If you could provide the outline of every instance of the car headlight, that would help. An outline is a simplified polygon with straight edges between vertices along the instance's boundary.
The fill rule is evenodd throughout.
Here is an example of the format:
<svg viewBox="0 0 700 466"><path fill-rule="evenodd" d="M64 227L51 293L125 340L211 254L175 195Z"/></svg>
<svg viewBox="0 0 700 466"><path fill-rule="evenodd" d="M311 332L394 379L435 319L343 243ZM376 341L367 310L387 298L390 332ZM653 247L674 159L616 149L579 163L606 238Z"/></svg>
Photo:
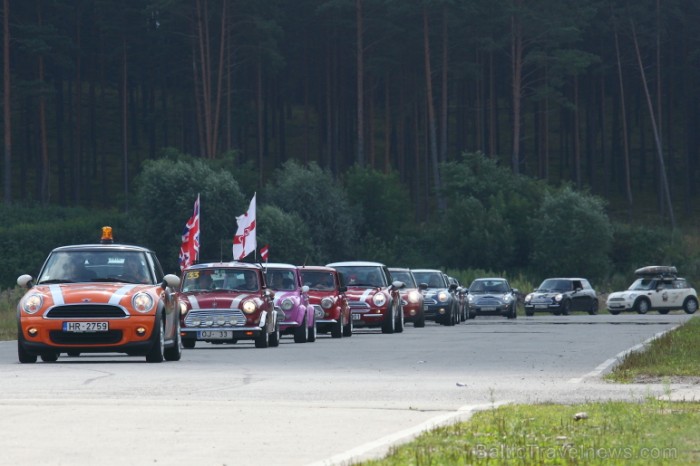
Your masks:
<svg viewBox="0 0 700 466"><path fill-rule="evenodd" d="M475 299L475 297L471 294L467 296L468 302L472 303Z"/></svg>
<svg viewBox="0 0 700 466"><path fill-rule="evenodd" d="M385 294L380 292L381 293L377 293L373 296L372 300L375 306L380 307L384 306L386 304L387 300L386 296Z"/></svg>
<svg viewBox="0 0 700 466"><path fill-rule="evenodd" d="M412 303L417 303L420 301L421 295L416 291L412 291L408 293L408 301Z"/></svg>
<svg viewBox="0 0 700 466"><path fill-rule="evenodd" d="M294 307L294 303L292 299L290 298L286 298L284 299L283 299L280 305L280 306L284 311L288 311L292 309Z"/></svg>
<svg viewBox="0 0 700 466"><path fill-rule="evenodd" d="M526 295L525 299L524 297L524 302L527 303L529 303L531 300L533 296L531 292L530 294Z"/></svg>
<svg viewBox="0 0 700 466"><path fill-rule="evenodd" d="M564 295L560 293L556 295L555 296L554 298L556 302L560 302L563 299Z"/></svg>
<svg viewBox="0 0 700 466"><path fill-rule="evenodd" d="M503 296L503 300L505 303L509 303L511 302L513 298L512 295L508 294L506 294Z"/></svg>
<svg viewBox="0 0 700 466"><path fill-rule="evenodd" d="M132 305L135 310L142 313L146 313L151 311L154 306L154 301L151 295L147 293L143 292L139 292L133 296L132 301Z"/></svg>
<svg viewBox="0 0 700 466"><path fill-rule="evenodd" d="M439 292L437 297L439 302L444 302L448 301L449 297L449 295L447 292L443 291Z"/></svg>
<svg viewBox="0 0 700 466"><path fill-rule="evenodd" d="M40 310L43 304L43 296L36 294L32 294L25 299L22 304L23 311L29 314L33 314Z"/></svg>
<svg viewBox="0 0 700 466"><path fill-rule="evenodd" d="M186 303L182 302L179 303L180 311L181 315L185 315L188 311L188 307Z"/></svg>
<svg viewBox="0 0 700 466"><path fill-rule="evenodd" d="M333 300L330 298L326 297L321 300L321 307L325 310L326 310L330 309L333 305Z"/></svg>
<svg viewBox="0 0 700 466"><path fill-rule="evenodd" d="M257 307L254 301L250 300L248 300L243 303L242 308L243 312L247 314L250 314L256 311Z"/></svg>

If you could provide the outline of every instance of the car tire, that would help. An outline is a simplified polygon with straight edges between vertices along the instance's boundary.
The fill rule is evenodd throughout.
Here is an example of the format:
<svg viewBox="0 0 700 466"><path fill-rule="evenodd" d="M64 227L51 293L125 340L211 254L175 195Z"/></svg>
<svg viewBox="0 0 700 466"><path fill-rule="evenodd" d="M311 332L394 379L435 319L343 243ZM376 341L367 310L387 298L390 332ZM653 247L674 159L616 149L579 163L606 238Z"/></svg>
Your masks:
<svg viewBox="0 0 700 466"><path fill-rule="evenodd" d="M344 329L342 323L342 315L338 317L337 322L332 325L331 330L331 337L334 338L342 338L344 331Z"/></svg>
<svg viewBox="0 0 700 466"><path fill-rule="evenodd" d="M613 310L608 309L608 312L612 315L619 315L621 311Z"/></svg>
<svg viewBox="0 0 700 466"><path fill-rule="evenodd" d="M316 340L316 333L317 335L315 321L309 328L308 333L308 337L307 341L310 342L315 342Z"/></svg>
<svg viewBox="0 0 700 466"><path fill-rule="evenodd" d="M398 307L398 316L397 321L395 327L395 332L397 333L401 333L404 331L405 325L405 320L403 312L403 310L399 304Z"/></svg>
<svg viewBox="0 0 700 466"><path fill-rule="evenodd" d="M154 336L155 341L152 348L146 355L146 361L150 363L159 363L163 362L164 358L165 345L164 334L164 324L163 320L159 318L158 324L154 330L155 334Z"/></svg>
<svg viewBox="0 0 700 466"><path fill-rule="evenodd" d="M683 305L683 310L684 310L686 314L693 314L697 311L698 307L698 302L695 298L691 297L687 297Z"/></svg>
<svg viewBox="0 0 700 466"><path fill-rule="evenodd" d="M279 325L276 323L274 331L268 335L268 346L271 347L278 347L280 343L280 339L281 337Z"/></svg>
<svg viewBox="0 0 700 466"><path fill-rule="evenodd" d="M351 337L353 334L354 327L353 322L351 317L350 316L348 324L344 325L343 328L343 337Z"/></svg>
<svg viewBox="0 0 700 466"><path fill-rule="evenodd" d="M534 315L534 311L526 309L525 311L526 315L526 316L531 317Z"/></svg>
<svg viewBox="0 0 700 466"><path fill-rule="evenodd" d="M571 301L567 299L562 302L561 309L561 314L566 316L570 314L571 308Z"/></svg>
<svg viewBox="0 0 700 466"><path fill-rule="evenodd" d="M591 309L588 311L589 315L594 315L598 314L599 305L597 299L593 299L591 303Z"/></svg>
<svg viewBox="0 0 700 466"><path fill-rule="evenodd" d="M294 329L294 343L306 343L308 339L308 328L306 319L305 315L300 325Z"/></svg>
<svg viewBox="0 0 700 466"><path fill-rule="evenodd" d="M383 322L381 326L381 332L385 334L393 334L395 331L395 326L396 320L393 313L393 306L392 309L388 309Z"/></svg>
<svg viewBox="0 0 700 466"><path fill-rule="evenodd" d="M180 332L180 326L179 319L175 319L175 331L174 341L172 345L164 350L164 357L166 361L178 361L181 359L183 346L182 345L182 340Z"/></svg>
<svg viewBox="0 0 700 466"><path fill-rule="evenodd" d="M421 328L425 327L425 315L421 312L417 318L418 319L414 320L414 328Z"/></svg>
<svg viewBox="0 0 700 466"><path fill-rule="evenodd" d="M510 311L507 316L508 319L516 319L517 317L517 311L515 306L513 305L510 310Z"/></svg>
<svg viewBox="0 0 700 466"><path fill-rule="evenodd" d="M645 314L649 311L650 307L650 304L648 300L644 298L640 298L635 302L634 306L634 310L639 314Z"/></svg>
<svg viewBox="0 0 700 466"><path fill-rule="evenodd" d="M182 338L182 343L183 347L187 349L191 349L195 348L196 344L196 339L188 338L184 338L183 340Z"/></svg>
<svg viewBox="0 0 700 466"><path fill-rule="evenodd" d="M55 352L50 352L46 353L42 353L40 357L42 361L47 362L55 362L57 361L59 357L59 353Z"/></svg>
<svg viewBox="0 0 700 466"><path fill-rule="evenodd" d="M268 348L270 344L270 340L269 335L271 335L267 332L267 328L262 328L260 333L254 340L256 349L257 348Z"/></svg>

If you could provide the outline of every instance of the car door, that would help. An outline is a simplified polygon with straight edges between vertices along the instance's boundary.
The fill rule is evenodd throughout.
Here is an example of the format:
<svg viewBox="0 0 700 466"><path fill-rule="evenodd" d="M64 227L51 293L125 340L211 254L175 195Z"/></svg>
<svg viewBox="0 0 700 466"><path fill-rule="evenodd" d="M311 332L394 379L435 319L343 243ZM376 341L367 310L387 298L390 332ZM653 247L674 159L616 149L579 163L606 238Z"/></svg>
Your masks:
<svg viewBox="0 0 700 466"><path fill-rule="evenodd" d="M583 285L580 280L572 280L572 284L571 300L572 304L571 311L581 311L587 309L587 297L585 291L584 293Z"/></svg>
<svg viewBox="0 0 700 466"><path fill-rule="evenodd" d="M664 307L667 307L677 309L682 307L683 303L684 295L684 281L680 280L670 280L665 282L665 290L667 294L667 300Z"/></svg>

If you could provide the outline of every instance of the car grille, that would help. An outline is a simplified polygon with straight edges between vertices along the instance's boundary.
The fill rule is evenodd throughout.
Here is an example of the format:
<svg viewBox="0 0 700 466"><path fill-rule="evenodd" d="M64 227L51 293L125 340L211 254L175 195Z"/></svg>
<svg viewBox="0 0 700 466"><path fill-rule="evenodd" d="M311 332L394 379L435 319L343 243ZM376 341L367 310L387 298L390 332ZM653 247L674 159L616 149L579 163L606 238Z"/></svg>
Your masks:
<svg viewBox="0 0 700 466"><path fill-rule="evenodd" d="M480 306L499 306L503 303L499 300L494 298L488 297L487 298L483 298L476 301L476 304Z"/></svg>
<svg viewBox="0 0 700 466"><path fill-rule="evenodd" d="M211 320L215 323L218 318L223 318L228 322L233 316L237 322L234 326L245 326L246 320L244 313L239 309L199 309L197 310L191 310L187 315L185 319L185 326L189 327L193 326L192 322L195 318L201 321Z"/></svg>
<svg viewBox="0 0 700 466"><path fill-rule="evenodd" d="M437 304L437 300L430 298L425 298L424 300L424 304L427 305L435 305Z"/></svg>
<svg viewBox="0 0 700 466"><path fill-rule="evenodd" d="M613 297L614 298L609 298L609 300L607 301L614 302L621 302L625 300L623 298Z"/></svg>
<svg viewBox="0 0 700 466"><path fill-rule="evenodd" d="M370 309L370 305L365 302L355 301L349 301L349 305L351 309L351 310L356 311L366 310Z"/></svg>
<svg viewBox="0 0 700 466"><path fill-rule="evenodd" d="M71 333L58 330L52 330L50 333L50 337L53 343L58 344L85 345L116 344L122 339L122 330L111 330L106 332L86 333Z"/></svg>
<svg viewBox="0 0 700 466"><path fill-rule="evenodd" d="M77 305L61 305L51 308L44 317L52 319L75 318L125 318L129 316L122 307L117 306L97 304L81 304Z"/></svg>

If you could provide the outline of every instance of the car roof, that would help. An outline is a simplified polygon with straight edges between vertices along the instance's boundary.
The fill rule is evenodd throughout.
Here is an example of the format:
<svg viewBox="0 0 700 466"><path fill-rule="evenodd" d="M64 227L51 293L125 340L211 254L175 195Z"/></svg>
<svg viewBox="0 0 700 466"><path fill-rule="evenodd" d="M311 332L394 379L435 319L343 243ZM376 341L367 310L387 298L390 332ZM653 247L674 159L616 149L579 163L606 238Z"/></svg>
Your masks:
<svg viewBox="0 0 700 466"><path fill-rule="evenodd" d="M270 268L281 269L295 269L298 267L294 265L286 263L266 263L262 265L264 269Z"/></svg>
<svg viewBox="0 0 700 466"><path fill-rule="evenodd" d="M474 279L474 281L508 281L504 278L500 277L481 277Z"/></svg>
<svg viewBox="0 0 700 466"><path fill-rule="evenodd" d="M97 251L101 250L110 251L125 251L148 252L154 252L148 248L134 245L120 244L109 243L107 244L85 244L61 246L53 249L52 252L79 251Z"/></svg>
<svg viewBox="0 0 700 466"><path fill-rule="evenodd" d="M388 269L391 271L397 271L410 272L411 270L410 268L402 267L389 267Z"/></svg>
<svg viewBox="0 0 700 466"><path fill-rule="evenodd" d="M339 262L331 263L326 265L328 267L356 266L365 266L382 267L386 266L384 264L376 262L364 261L345 261L343 262Z"/></svg>
<svg viewBox="0 0 700 466"><path fill-rule="evenodd" d="M543 280L568 280L570 281L577 280L581 281L582 280L588 281L588 279L580 277L551 277Z"/></svg>
<svg viewBox="0 0 700 466"><path fill-rule="evenodd" d="M193 270L211 268L237 268L252 269L256 269L260 270L261 266L258 264L242 262L233 261L231 262L218 262L202 263L191 265L184 270Z"/></svg>
<svg viewBox="0 0 700 466"><path fill-rule="evenodd" d="M437 269L412 269L413 272L430 272L443 274L443 272L441 270Z"/></svg>
<svg viewBox="0 0 700 466"><path fill-rule="evenodd" d="M302 272L305 271L314 271L333 272L337 272L335 268L324 266L302 266L297 268Z"/></svg>

